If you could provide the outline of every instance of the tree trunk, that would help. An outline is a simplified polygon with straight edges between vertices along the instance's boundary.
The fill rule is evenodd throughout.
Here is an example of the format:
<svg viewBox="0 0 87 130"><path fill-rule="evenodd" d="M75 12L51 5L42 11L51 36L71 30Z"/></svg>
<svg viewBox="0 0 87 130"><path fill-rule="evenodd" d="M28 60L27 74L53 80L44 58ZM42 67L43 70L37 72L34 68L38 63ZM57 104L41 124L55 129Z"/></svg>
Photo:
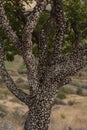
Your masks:
<svg viewBox="0 0 87 130"><path fill-rule="evenodd" d="M43 98L38 97L40 98L36 100L35 98L35 100L31 107L29 108L29 112L25 123L24 130L48 130L48 125L49 127L50 120L51 106L52 106L51 103L48 102L50 102L46 97L42 99Z"/></svg>

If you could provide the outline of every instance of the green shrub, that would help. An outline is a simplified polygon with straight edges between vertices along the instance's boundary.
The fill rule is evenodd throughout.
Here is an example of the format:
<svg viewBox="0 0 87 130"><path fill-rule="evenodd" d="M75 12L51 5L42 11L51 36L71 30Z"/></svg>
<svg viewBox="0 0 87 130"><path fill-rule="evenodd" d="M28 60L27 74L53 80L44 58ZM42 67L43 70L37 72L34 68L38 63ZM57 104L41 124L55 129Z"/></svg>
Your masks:
<svg viewBox="0 0 87 130"><path fill-rule="evenodd" d="M9 112L5 109L5 106L1 106L0 104L0 111L6 114Z"/></svg>
<svg viewBox="0 0 87 130"><path fill-rule="evenodd" d="M4 94L4 95L6 99L9 94L10 96L10 91L6 90L5 90L3 94Z"/></svg>
<svg viewBox="0 0 87 130"><path fill-rule="evenodd" d="M80 86L77 90L77 94L81 96L83 96L82 88Z"/></svg>
<svg viewBox="0 0 87 130"><path fill-rule="evenodd" d="M0 85L4 84L3 83L3 81L0 77Z"/></svg>
<svg viewBox="0 0 87 130"><path fill-rule="evenodd" d="M18 73L24 75L27 73L26 70L26 68L24 64L22 64L18 70Z"/></svg>
<svg viewBox="0 0 87 130"><path fill-rule="evenodd" d="M57 98L64 99L66 98L66 94L63 92L59 92L57 96Z"/></svg>
<svg viewBox="0 0 87 130"><path fill-rule="evenodd" d="M64 119L65 119L65 115L63 114L61 114L61 118Z"/></svg>

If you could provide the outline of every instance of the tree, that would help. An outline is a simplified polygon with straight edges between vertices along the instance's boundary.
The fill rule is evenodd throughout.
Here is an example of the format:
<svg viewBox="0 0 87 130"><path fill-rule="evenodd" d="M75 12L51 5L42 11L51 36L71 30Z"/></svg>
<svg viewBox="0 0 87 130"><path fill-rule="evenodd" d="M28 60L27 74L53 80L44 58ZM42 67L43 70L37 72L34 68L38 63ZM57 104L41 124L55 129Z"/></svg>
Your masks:
<svg viewBox="0 0 87 130"><path fill-rule="evenodd" d="M27 69L27 75L29 83L29 89L30 93L29 95L22 91L23 90L18 89L12 78L10 76L5 67L4 58L5 60L5 45L2 41L0 44L0 74L7 86L10 91L19 99L26 104L29 108L29 110L27 118L25 123L24 130L48 130L48 126L50 121L50 116L51 110L55 96L58 92L58 89L64 85L70 82L71 80L70 76L72 76L76 73L87 64L87 43L85 43L87 29L86 28L87 21L82 19L84 18L84 14L86 18L87 17L86 8L87 5L83 3L79 0L75 1L75 0L66 1L58 0L51 1L52 9L49 13L48 11L48 16L46 22L38 29L39 33L37 32L36 28L38 28L38 22L42 13L44 12L48 3L48 0L39 0L34 8L32 12L29 13L29 17L26 19L22 14L23 27L21 28L22 32L13 31L16 29L13 29L11 24L7 17L4 7L4 2L0 1L0 25L5 35L8 39L10 43L14 45L21 56L22 56ZM32 50L33 45L32 41L32 37L33 35L38 39L34 42L38 42L37 46L38 48L38 55L39 56L35 57ZM82 12L82 16L77 13L82 10L83 10L84 7L85 9L86 10ZM85 44L80 44L83 40ZM38 37L33 34L38 34ZM55 37L55 40L52 39L52 35L54 39ZM75 10L76 8L81 10ZM64 10L63 8L64 5ZM65 14L64 12L65 9ZM85 25L83 26L80 25Z"/></svg>

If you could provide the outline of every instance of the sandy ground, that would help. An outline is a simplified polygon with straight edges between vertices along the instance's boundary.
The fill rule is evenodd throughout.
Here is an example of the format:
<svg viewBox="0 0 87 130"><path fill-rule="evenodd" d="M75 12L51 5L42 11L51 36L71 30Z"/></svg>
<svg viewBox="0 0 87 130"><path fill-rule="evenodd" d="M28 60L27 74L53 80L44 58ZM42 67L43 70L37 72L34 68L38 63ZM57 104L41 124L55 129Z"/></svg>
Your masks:
<svg viewBox="0 0 87 130"><path fill-rule="evenodd" d="M51 115L51 122L49 128L49 130L63 130L67 127L77 128L81 128L82 127L87 128L87 97L85 97L74 95L70 95L64 100L65 102L74 101L74 104L72 105L55 105L52 110ZM10 95L9 97L8 95L6 99L4 99L0 100L0 105L4 106L5 109L9 111L10 109L10 112L14 113L18 108L22 110L25 114L28 110L28 109L25 105L18 101L16 102L12 102L12 99L14 99L14 97ZM15 130L22 130L23 126L23 123L21 126L21 119L19 115L19 117L15 117L10 115L6 117L6 120L10 120L13 121L13 125L17 126ZM19 123L16 122L17 118L19 118Z"/></svg>

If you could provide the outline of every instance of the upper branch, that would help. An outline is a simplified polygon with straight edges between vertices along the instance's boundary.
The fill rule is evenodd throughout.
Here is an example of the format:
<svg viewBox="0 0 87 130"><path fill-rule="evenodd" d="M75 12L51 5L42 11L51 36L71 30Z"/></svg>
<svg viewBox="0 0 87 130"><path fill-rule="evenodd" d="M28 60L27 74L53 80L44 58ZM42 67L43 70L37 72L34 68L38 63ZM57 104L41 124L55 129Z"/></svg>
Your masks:
<svg viewBox="0 0 87 130"><path fill-rule="evenodd" d="M46 71L47 63L47 57L48 49L48 45L46 33L44 29L42 29L42 31L40 33L39 46L39 57L38 70L38 74L39 82L41 82L41 84L44 80Z"/></svg>
<svg viewBox="0 0 87 130"><path fill-rule="evenodd" d="M75 74L87 64L87 45L85 45L82 47L79 46L78 48L74 49L72 53L65 57L65 61L60 64L57 64L51 67L50 70L52 70L51 75L50 77L49 75L49 79L53 82L57 82L58 83L62 82L65 77L73 76Z"/></svg>
<svg viewBox="0 0 87 130"><path fill-rule="evenodd" d="M31 101L31 97L27 94L25 93L21 90L17 88L13 80L10 76L5 67L4 62L4 48L1 44L0 42L0 74L2 78L6 84L8 89L10 90L8 91L11 91L16 97L27 105L29 105L29 101Z"/></svg>
<svg viewBox="0 0 87 130"><path fill-rule="evenodd" d="M40 82L43 82L45 79L47 67L49 63L48 64L49 60L48 62L49 58L48 60L49 57L48 52L48 35L52 29L53 27L53 25L54 19L52 15L53 15L51 10L50 16L44 25L42 30L41 31L39 35L39 58L38 69L38 73Z"/></svg>
<svg viewBox="0 0 87 130"><path fill-rule="evenodd" d="M57 56L61 53L63 41L65 28L64 14L62 0L54 0L55 16L57 27L56 34L54 46L54 55Z"/></svg>
<svg viewBox="0 0 87 130"><path fill-rule="evenodd" d="M44 9L45 9L47 4L47 0L40 0L37 4L34 9L30 15L28 21L27 19L27 23L24 29L23 39L28 39L28 36L32 33L36 26L39 19L40 15Z"/></svg>
<svg viewBox="0 0 87 130"><path fill-rule="evenodd" d="M70 65L68 66L69 68L69 70L67 74L70 76L71 75L72 76L73 75L81 69L87 64L87 44L83 45L85 46L79 46L72 51L74 52L71 52L71 54L67 56L67 63ZM68 67L67 69L68 71ZM69 73L69 71L70 71L70 72Z"/></svg>
<svg viewBox="0 0 87 130"><path fill-rule="evenodd" d="M35 58L32 52L32 33L36 26L39 19L40 15L45 8L47 4L47 0L40 0L37 4L34 9L31 13L29 17L29 19L28 19L23 32L22 39L24 52L24 56L23 56L25 63L27 67L28 72L28 76L30 87L30 89L31 93L35 92L37 88L36 85L37 87L37 70L36 72L37 68Z"/></svg>
<svg viewBox="0 0 87 130"><path fill-rule="evenodd" d="M21 53L21 47L18 36L16 34L13 30L11 26L10 25L9 21L5 13L5 11L1 0L0 3L0 25L2 28L6 36L7 37L8 37L11 43L13 43L20 53Z"/></svg>
<svg viewBox="0 0 87 130"><path fill-rule="evenodd" d="M75 48L79 46L81 39L81 35L82 35L80 30L78 29L77 24L78 23L74 22L71 24L71 26L74 32L75 36L75 40L73 44L73 48Z"/></svg>

